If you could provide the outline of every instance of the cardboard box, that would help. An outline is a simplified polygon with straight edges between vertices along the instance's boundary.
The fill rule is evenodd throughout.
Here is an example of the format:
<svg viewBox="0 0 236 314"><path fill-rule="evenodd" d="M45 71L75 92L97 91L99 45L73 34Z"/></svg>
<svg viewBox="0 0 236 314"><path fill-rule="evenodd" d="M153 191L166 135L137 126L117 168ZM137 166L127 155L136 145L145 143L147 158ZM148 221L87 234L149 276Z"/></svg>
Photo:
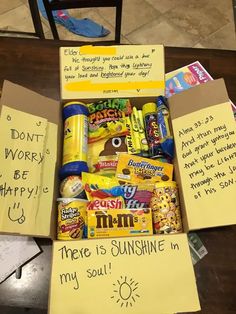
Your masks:
<svg viewBox="0 0 236 314"><path fill-rule="evenodd" d="M195 169L190 173L183 173L184 178L179 170L184 170L181 161L183 148L189 148L185 158L190 158L192 145L197 139L191 133L191 127L187 127L183 132L183 139L187 133L192 136L184 141L179 140L176 146L175 175L179 188L184 227L184 234L131 238L87 240L76 244L54 241L51 289L51 295L49 303L50 314L65 312L73 313L78 306L83 313L104 312L103 304L106 304L106 311L114 313L121 313L124 306L127 313L167 313L193 311L200 310L199 302L186 233L190 230L236 223L236 216L233 210L233 193L229 189L226 194L231 197L231 208L226 219L222 219L222 197L212 200L204 199L199 190L191 194L195 199L195 203L189 196L189 187L185 184L186 176L193 181L201 173L201 169ZM222 113L226 116L227 126L231 143L236 139L233 129L235 124L225 86L223 80L217 80L191 89L170 99L170 112L174 131L178 136L180 126L184 128L187 114L193 115L188 122L193 123L193 127L199 128L199 142L205 136L203 129L212 123L217 123L208 130L209 136L216 130L217 134L223 137L224 125L219 125ZM152 95L157 96L160 92L149 94L147 90L143 91L143 95L137 90L136 97L132 97L130 92L121 95L131 98L131 103L139 109L146 102L155 101L155 97L148 97ZM133 295L132 284L130 287L129 274L132 278L137 278L144 285L143 298L136 307L136 303L140 297L137 283L135 287L138 293ZM200 142L193 147L198 151L203 150L202 156L203 160L209 159L211 163L206 164L207 168L205 172L212 169L212 163L218 163L218 159L213 161L212 156L203 157L209 144ZM166 245L162 255L153 255L149 250L153 241L163 241ZM61 49L61 93L67 98L67 83L64 79L64 70L66 65L63 58L64 53ZM71 252L80 252L87 249L88 256L86 260L80 256L79 268L75 266ZM198 197L201 201L200 208L204 210L197 215L196 220L196 207L192 214L192 205L198 202ZM212 197L216 189L215 185L206 189L205 195ZM74 91L74 98L82 99L84 91ZM88 96L93 95L100 82L95 81L92 90ZM111 97L116 97L120 92L118 87L116 91L111 90ZM126 287L129 292L124 297L122 287ZM67 302L58 304L57 300L63 297ZM83 87L83 76L79 70L81 81ZM145 253L139 251L141 246L145 248ZM74 63L67 60L69 67ZM198 121L198 114L204 121ZM139 253L144 254L143 258L138 257ZM193 161L188 161L190 169ZM98 93L102 96L102 87ZM214 165L216 172L219 165ZM94 302L87 302L89 297ZM183 123L177 119L184 118ZM94 284L98 286L93 292ZM87 103L93 100L82 100ZM182 190L184 185L186 186L186 191ZM67 271L73 269L73 274ZM204 209L204 202L208 208ZM143 269L138 271L142 264ZM180 250L175 252L177 246ZM95 52L89 49L89 53ZM155 286L155 280L159 281ZM184 258L180 261L179 256Z"/></svg>
<svg viewBox="0 0 236 314"><path fill-rule="evenodd" d="M191 180L202 174L201 168L194 169L191 173L181 173L183 166L183 159L193 155L193 143L197 141L195 137L194 128L200 128L199 134L205 132L201 128L216 121L218 124L207 130L208 135L200 134L199 138L213 134L215 128L221 137L226 133L230 139L229 150L234 146L235 134L231 129L233 117L223 79L200 85L170 98L170 109L173 129L177 136L175 168L175 177L179 186L182 214L186 233L174 235L135 237L115 239L105 239L61 242L55 241L53 247L53 255L52 272L49 305L50 314L75 313L79 309L80 313L104 312L104 308L113 313L122 313L125 306L127 313L151 313L155 312L166 313L196 311L200 309L195 280L188 244L187 233L191 228L196 229L236 223L235 213L229 208L233 202L231 191L234 187L234 182L225 180L224 194L229 196L227 218L222 211L222 206L217 197L214 201L203 198L198 188L197 182L193 182L196 186L196 193L192 193L195 201L189 195L189 187L185 181L187 175ZM42 117L58 125L57 150L56 168L50 170L55 179L53 198L53 205L48 210L48 227L46 233L34 232L27 233L36 236L47 236L55 239L56 220L57 212L56 199L58 195L58 184L57 173L61 164L62 146L62 132L61 105L57 102L41 96L33 92L9 82L4 82L1 104L22 111ZM105 49L112 48L108 54L112 55L116 50L111 47L104 47L93 49L86 47L77 54L78 48L66 48L68 54L74 59L74 68L61 62L64 73L68 72L66 81L62 81L61 88L65 99L72 98L82 100L87 103L93 100L85 97L96 95L98 85L92 85L91 91L86 90L91 84L78 72L81 66L80 59L83 54L91 54L93 58L106 55ZM164 87L159 77L164 77L164 56L160 52L160 72L154 85L148 78L148 70L143 74L146 78L145 88L141 89L142 81L129 85L118 85L117 89L112 85L100 85L99 98L101 93L106 97L122 97L119 88L128 91L126 95L131 99L132 104L139 108L148 101L155 101L155 95L164 93ZM229 168L233 159L223 155L225 151L223 144L222 151L217 147L223 159L211 160L212 156L208 156L208 160L213 161L206 165L210 171L219 165L211 166L216 162L223 162L233 174L235 167ZM84 81L79 88L79 93L75 92L79 85L70 85L64 95L64 85L71 77L75 78L75 72L78 79ZM212 179L202 184L207 184L205 196L218 195L215 186L211 187ZM207 149L209 144L203 142L194 146L198 152ZM197 217L195 205L198 199L202 200ZM224 123L219 124L219 114L224 111ZM186 115L192 125L185 127L182 121L186 123ZM150 51L149 55L155 52L157 47L153 48L144 46ZM119 63L119 67L125 67L131 63ZM188 169L194 166L194 160L190 160ZM224 177L224 169L215 179ZM153 96L149 96L148 92L151 88ZM209 210L204 211L204 203ZM83 93L85 98L81 97L81 87ZM143 52L145 58L149 54ZM111 59L111 67L115 66ZM194 212L189 204L193 204ZM219 138L218 143L225 139ZM77 49L76 56L72 55ZM201 119L197 119L199 112ZM192 117L192 113L198 114ZM210 204L214 204L213 210Z"/></svg>

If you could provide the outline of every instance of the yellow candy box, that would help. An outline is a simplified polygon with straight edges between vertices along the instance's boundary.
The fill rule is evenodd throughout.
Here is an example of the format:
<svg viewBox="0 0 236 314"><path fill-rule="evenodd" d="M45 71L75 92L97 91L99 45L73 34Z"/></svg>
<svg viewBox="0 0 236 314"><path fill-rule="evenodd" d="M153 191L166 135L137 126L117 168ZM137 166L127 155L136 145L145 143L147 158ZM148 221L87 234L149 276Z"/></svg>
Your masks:
<svg viewBox="0 0 236 314"><path fill-rule="evenodd" d="M133 155L125 154L121 154L119 157L117 166L116 175L117 180L126 182L131 183L153 183L163 181L171 181L173 173L173 165L171 164L158 161Z"/></svg>
<svg viewBox="0 0 236 314"><path fill-rule="evenodd" d="M153 234L152 221L152 214L150 209L141 209L137 210L131 209L109 209L105 210L87 210L88 224L88 238L98 238L119 237L132 236L151 235Z"/></svg>

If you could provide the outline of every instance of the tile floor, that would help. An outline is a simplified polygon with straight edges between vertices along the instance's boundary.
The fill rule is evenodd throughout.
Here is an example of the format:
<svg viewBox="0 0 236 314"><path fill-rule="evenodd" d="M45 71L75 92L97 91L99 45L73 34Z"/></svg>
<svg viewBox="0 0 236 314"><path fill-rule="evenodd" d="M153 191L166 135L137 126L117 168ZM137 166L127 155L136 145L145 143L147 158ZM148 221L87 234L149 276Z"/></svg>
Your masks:
<svg viewBox="0 0 236 314"><path fill-rule="evenodd" d="M234 22L233 3L234 0L194 0L123 0L122 35L121 43L142 44L153 44L162 43L167 46L226 49L236 50L235 26ZM28 7L28 0L0 0L0 29L18 30L25 31L33 31L32 23ZM113 8L99 8L93 9L70 10L70 14L78 18L89 18L109 29L112 32L105 38L111 41L114 37L114 27L115 13ZM61 39L89 41L93 39L75 35L69 32L63 27L58 25L59 34ZM42 17L44 30L46 38L52 38L51 32L47 21Z"/></svg>

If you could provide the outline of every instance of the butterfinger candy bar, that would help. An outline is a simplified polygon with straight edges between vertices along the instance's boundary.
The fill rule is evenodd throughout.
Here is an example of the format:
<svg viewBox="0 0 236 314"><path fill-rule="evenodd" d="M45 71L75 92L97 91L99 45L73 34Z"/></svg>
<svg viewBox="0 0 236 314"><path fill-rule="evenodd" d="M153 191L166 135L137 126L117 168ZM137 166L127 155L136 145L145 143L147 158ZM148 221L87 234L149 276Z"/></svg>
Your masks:
<svg viewBox="0 0 236 314"><path fill-rule="evenodd" d="M134 183L153 183L163 181L171 181L173 173L173 165L150 159L132 155L127 154L123 154L119 156L116 174L116 178L125 182Z"/></svg>

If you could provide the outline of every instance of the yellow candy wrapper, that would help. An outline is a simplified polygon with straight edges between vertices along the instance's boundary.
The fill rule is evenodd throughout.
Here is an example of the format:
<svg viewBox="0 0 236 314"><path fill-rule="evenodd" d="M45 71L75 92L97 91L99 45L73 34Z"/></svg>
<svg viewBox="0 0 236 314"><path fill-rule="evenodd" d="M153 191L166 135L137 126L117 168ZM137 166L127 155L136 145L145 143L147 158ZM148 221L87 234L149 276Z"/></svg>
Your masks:
<svg viewBox="0 0 236 314"><path fill-rule="evenodd" d="M118 181L114 177L114 179L107 178L97 175L86 173L82 173L82 179L85 185L85 189L89 202L88 207L87 205L88 210L111 209L134 209L139 210L149 208L151 198L154 187L154 184L150 183L125 184L119 185Z"/></svg>
<svg viewBox="0 0 236 314"><path fill-rule="evenodd" d="M116 179L112 179L105 177L93 174L87 173L82 173L82 181L84 184L86 194L89 201L87 208L88 210L105 209L118 209L125 208L124 195L124 191L122 187L121 187Z"/></svg>
<svg viewBox="0 0 236 314"><path fill-rule="evenodd" d="M108 156L91 156L87 159L89 159L88 166L89 164L89 170L91 173L95 173L102 176L111 177L109 178L115 177L116 170L118 161L118 155L112 155Z"/></svg>
<svg viewBox="0 0 236 314"><path fill-rule="evenodd" d="M113 209L115 210L88 210L88 238L101 238L114 237L133 236L153 235L152 222L152 215L150 209L137 210L129 209L123 209L119 210Z"/></svg>
<svg viewBox="0 0 236 314"><path fill-rule="evenodd" d="M173 165L166 163L146 158L133 155L126 154L122 154L119 156L117 168L116 175L117 180L126 182L131 183L153 183L161 181L171 181L173 173Z"/></svg>
<svg viewBox="0 0 236 314"><path fill-rule="evenodd" d="M110 138L116 136L126 135L128 132L126 125L126 121L125 117L130 114L132 110L131 105L128 99L109 99L105 100L102 100L94 103L88 104L89 116L89 135L88 142L90 143L95 142L101 139L106 138Z"/></svg>

